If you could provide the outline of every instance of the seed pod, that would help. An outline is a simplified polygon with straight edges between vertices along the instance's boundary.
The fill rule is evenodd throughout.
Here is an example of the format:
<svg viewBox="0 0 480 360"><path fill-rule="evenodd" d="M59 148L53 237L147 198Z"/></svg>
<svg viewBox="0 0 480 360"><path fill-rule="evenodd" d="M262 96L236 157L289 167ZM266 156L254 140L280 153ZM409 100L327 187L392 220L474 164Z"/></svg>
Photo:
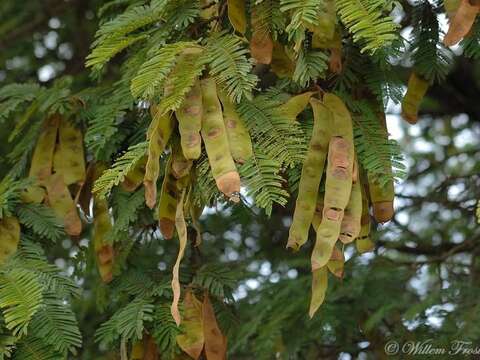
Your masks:
<svg viewBox="0 0 480 360"><path fill-rule="evenodd" d="M271 64L270 65L271 70L279 77L282 78L294 76L293 75L295 68L295 64L293 60L292 61L293 56L289 56L283 44L282 44L275 40L273 47Z"/></svg>
<svg viewBox="0 0 480 360"><path fill-rule="evenodd" d="M170 239L174 236L175 222L175 215L177 207L178 197L178 191L176 183L176 180L171 171L171 159L170 157L167 163L164 177L162 185L160 198L158 208L159 227L162 234L165 239Z"/></svg>
<svg viewBox="0 0 480 360"><path fill-rule="evenodd" d="M122 189L128 192L134 192L142 183L144 178L147 160L147 156L144 156L137 162L133 169L130 170L125 177L124 181L120 184Z"/></svg>
<svg viewBox="0 0 480 360"><path fill-rule="evenodd" d="M22 202L27 203L40 203L44 200L45 196L46 193L44 188L36 184L29 186L22 191L20 195Z"/></svg>
<svg viewBox="0 0 480 360"><path fill-rule="evenodd" d="M324 197L325 193L323 191L318 193L317 198L314 214L314 215L312 219L312 227L316 232L322 220L323 215Z"/></svg>
<svg viewBox="0 0 480 360"><path fill-rule="evenodd" d="M335 276L339 278L343 278L344 266L345 260L343 251L336 246L334 246L331 257L328 262L327 265L328 270Z"/></svg>
<svg viewBox="0 0 480 360"><path fill-rule="evenodd" d="M299 114L305 109L309 102L311 98L316 92L315 91L305 92L305 93L294 96L287 100L285 103L278 107L278 113L282 114L286 118L293 122L294 122Z"/></svg>
<svg viewBox="0 0 480 360"><path fill-rule="evenodd" d="M190 92L186 95L185 99L179 109L175 113L178 123L181 140L181 146L186 159L194 160L199 158L201 151L201 138L200 133L202 125L202 92L200 82L196 81Z"/></svg>
<svg viewBox="0 0 480 360"><path fill-rule="evenodd" d="M318 269L317 269L312 272L312 283L311 288L312 294L310 304L309 314L310 318L312 318L325 299L325 296L328 285L328 275L327 268L328 267L324 266Z"/></svg>
<svg viewBox="0 0 480 360"><path fill-rule="evenodd" d="M339 48L332 48L330 52L329 64L329 68L333 73L340 74L342 71L343 66L342 63L342 51L341 47Z"/></svg>
<svg viewBox="0 0 480 360"><path fill-rule="evenodd" d="M448 17L449 17L450 21L453 19L460 5L461 1L462 0L444 0L444 7Z"/></svg>
<svg viewBox="0 0 480 360"><path fill-rule="evenodd" d="M48 203L60 219L63 219L66 233L72 236L76 236L80 235L82 228L81 221L77 212L76 206L71 196L67 186L64 182L62 174L53 174L45 181L48 195Z"/></svg>
<svg viewBox="0 0 480 360"><path fill-rule="evenodd" d="M203 317L203 322L205 342L205 354L207 360L226 360L227 344L227 340L221 331L218 325L213 307L207 293L205 293L202 307Z"/></svg>
<svg viewBox="0 0 480 360"><path fill-rule="evenodd" d="M171 171L173 176L177 179L184 177L189 174L193 164L192 160L187 160L184 156L183 152L179 144L177 143L172 146L172 158Z"/></svg>
<svg viewBox="0 0 480 360"><path fill-rule="evenodd" d="M480 4L471 4L474 2L470 0L461 0L460 4L454 16L447 33L445 36L443 41L446 46L450 46L454 45L467 35L475 21L476 17L480 10Z"/></svg>
<svg viewBox="0 0 480 360"><path fill-rule="evenodd" d="M53 164L55 172L63 175L65 184L67 185L84 182L86 176L82 132L67 120L62 118L59 128L59 143L55 151Z"/></svg>
<svg viewBox="0 0 480 360"><path fill-rule="evenodd" d="M361 187L362 201L362 210L361 225L361 229L358 237L356 240L356 250L361 254L373 250L374 244L370 238L370 223L369 204L368 206L369 200L364 186Z"/></svg>
<svg viewBox="0 0 480 360"><path fill-rule="evenodd" d="M193 359L198 359L202 352L204 345L203 317L202 304L190 289L187 288L183 302L183 312L184 316L182 322L184 332L176 337L176 340L179 347Z"/></svg>
<svg viewBox="0 0 480 360"><path fill-rule="evenodd" d="M180 298L180 294L181 290L180 286L179 275L180 263L183 258L187 242L187 229L183 209L184 205L185 189L181 195L177 205L175 217L175 226L178 234L179 242L179 250L176 261L174 265L172 273L173 273L172 280L171 284L173 293L173 300L171 306L171 313L173 318L178 326L179 326L181 322L181 318L178 306Z"/></svg>
<svg viewBox="0 0 480 360"><path fill-rule="evenodd" d="M16 252L20 238L20 225L16 217L3 217L0 221L0 265L4 263L6 260Z"/></svg>
<svg viewBox="0 0 480 360"><path fill-rule="evenodd" d="M333 136L330 140L329 146L327 172L326 177L324 207L322 221L317 230L316 242L312 254L312 270L318 269L326 265L331 256L335 242L339 239L341 225L344 214L344 210L348 203L350 197L352 185L352 176L354 157L353 132L352 121L348 110L342 100L338 97L332 94L325 94L324 99L325 106L332 112L334 121Z"/></svg>
<svg viewBox="0 0 480 360"><path fill-rule="evenodd" d="M107 199L106 200L96 196L94 197L93 216L93 243L96 256L97 267L100 275L104 283L108 283L113 279L113 274L114 250L112 244L107 241L107 235L112 231L112 226ZM97 179L105 169L105 166L96 163L94 174L95 179Z"/></svg>
<svg viewBox="0 0 480 360"><path fill-rule="evenodd" d="M312 98L310 101L314 114L314 125L309 147L302 169L297 200L293 217L292 224L290 228L287 246L297 250L307 241L309 228L312 221L315 209L318 190L322 175L327 153L327 147L330 137L330 130L333 126L333 119L330 110L326 107L318 100Z"/></svg>
<svg viewBox="0 0 480 360"><path fill-rule="evenodd" d="M29 175L29 177L34 177L41 183L47 179L51 175L52 171L53 159L57 135L57 132L60 120L60 115L54 115L47 119L45 123L33 153Z"/></svg>
<svg viewBox="0 0 480 360"><path fill-rule="evenodd" d="M419 76L412 72L409 79L407 91L402 101L402 116L411 124L415 124L418 119L418 112L421 102L425 95L429 87L429 83L421 78Z"/></svg>
<svg viewBox="0 0 480 360"><path fill-rule="evenodd" d="M144 346L143 342L144 341L138 340L133 344L130 356L130 360L143 360L144 358Z"/></svg>
<svg viewBox="0 0 480 360"><path fill-rule="evenodd" d="M370 175L368 177L369 185L369 189L370 197L373 209L373 215L376 221L380 223L387 222L391 220L394 214L394 189L393 180L388 181L387 183L382 186L374 176Z"/></svg>
<svg viewBox="0 0 480 360"><path fill-rule="evenodd" d="M240 163L243 163L253 155L252 142L248 131L243 121L238 114L233 103L231 102L226 93L220 91L218 95L223 107L223 117L227 134L230 151L234 160Z"/></svg>
<svg viewBox="0 0 480 360"><path fill-rule="evenodd" d="M270 33L267 27L263 26L256 13L254 8L251 15L252 35L250 41L250 53L253 59L259 64L270 64L272 60L273 46L273 41Z"/></svg>
<svg viewBox="0 0 480 360"><path fill-rule="evenodd" d="M204 142L212 173L217 185L218 189L233 201L238 201L238 195L240 191L240 178L232 157L230 151L225 127L220 103L217 96L216 84L213 79L209 78L201 81L203 108L202 127L201 134Z"/></svg>
<svg viewBox="0 0 480 360"><path fill-rule="evenodd" d="M228 17L230 22L235 30L240 33L245 35L247 25L246 12L245 0L227 0L228 13Z"/></svg>
<svg viewBox="0 0 480 360"><path fill-rule="evenodd" d="M145 197L146 203L149 208L153 208L155 206L157 195L157 185L156 185L159 174L160 166L160 157L164 150L173 131L174 123L171 114L167 114L160 116L158 111L153 110L154 114L152 122L147 132L148 148L148 158L146 166L144 179L145 193Z"/></svg>
<svg viewBox="0 0 480 360"><path fill-rule="evenodd" d="M349 202L345 210L343 219L341 225L339 240L345 244L349 243L355 240L358 236L360 232L361 227L362 207L362 201L361 186L359 181L353 183Z"/></svg>

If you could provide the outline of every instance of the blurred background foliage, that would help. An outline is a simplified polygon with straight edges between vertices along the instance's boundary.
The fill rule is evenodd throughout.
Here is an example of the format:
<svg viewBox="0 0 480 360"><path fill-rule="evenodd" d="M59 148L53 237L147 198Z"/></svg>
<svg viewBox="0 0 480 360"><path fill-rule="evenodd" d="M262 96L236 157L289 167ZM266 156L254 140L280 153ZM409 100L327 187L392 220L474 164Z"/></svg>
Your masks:
<svg viewBox="0 0 480 360"><path fill-rule="evenodd" d="M384 345L390 338L399 341L431 339L446 346L456 339L480 344L480 228L474 215L480 192L480 62L459 57L443 83L433 85L427 94L418 124L409 127L399 119L397 106L389 106L387 121L391 133L401 144L408 166L408 177L396 187L396 215L389 224L375 226L375 252L359 256L352 246L346 249L347 261L343 281L330 277L326 301L314 319L308 319L310 284L309 256L313 241L293 255L284 249L294 207L292 201L285 207L274 207L270 219L257 209L244 205L210 209L202 216L203 246L189 248L181 272L184 278L200 284L207 278L212 292L231 299L227 304L215 304L221 326L228 335L230 359L352 359L385 358ZM83 63L98 24L97 15L105 0L54 0L20 1L2 0L0 4L0 86L8 83L38 81L47 84L64 75L74 76L77 91L91 84ZM83 335L83 345L75 358L89 360L115 358L107 346L94 342L94 332L120 305L130 303L132 293L154 292L157 303L169 304L171 268L177 249L176 243L160 240L146 211L140 218L145 230L123 240L126 259L121 280L115 281L110 289L102 285L94 266L87 265L94 261L88 237L62 240L48 247L47 258L66 274L74 277L83 290L81 296L72 301ZM177 331L171 326L166 334L165 309L160 306L154 313L150 328L158 341L165 341ZM6 141L12 125L7 122L0 132L0 177L8 171L4 156L13 146ZM398 71L406 82L408 72L399 64ZM402 1L407 17L412 4Z"/></svg>

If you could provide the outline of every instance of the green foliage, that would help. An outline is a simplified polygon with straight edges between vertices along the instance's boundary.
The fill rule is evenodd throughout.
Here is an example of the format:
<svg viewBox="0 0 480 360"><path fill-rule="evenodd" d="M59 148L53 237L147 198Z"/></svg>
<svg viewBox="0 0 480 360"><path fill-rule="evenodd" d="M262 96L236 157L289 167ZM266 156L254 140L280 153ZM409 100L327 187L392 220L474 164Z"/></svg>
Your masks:
<svg viewBox="0 0 480 360"><path fill-rule="evenodd" d="M214 78L217 84L224 88L231 99L237 103L244 99L251 99L251 93L258 80L256 76L251 73L252 65L252 60L247 58L248 51L242 43L241 38L226 33L212 34L206 41L205 54L208 60L210 73Z"/></svg>
<svg viewBox="0 0 480 360"><path fill-rule="evenodd" d="M144 322L149 322L153 319L152 315L154 309L153 305L146 300L141 298L137 298L119 310L106 322L101 325L95 334L96 341L104 345L108 345L121 338L123 340L135 340L142 339L142 335L144 328Z"/></svg>
<svg viewBox="0 0 480 360"><path fill-rule="evenodd" d="M197 270L193 279L192 283L199 286L204 289L208 290L210 294L221 299L227 298L228 299L233 299L232 295L236 285L239 274L235 274L235 270L210 264L206 264Z"/></svg>
<svg viewBox="0 0 480 360"><path fill-rule="evenodd" d="M284 180L280 173L281 163L273 158L264 155L259 151L255 151L255 153L239 170L241 175L244 180L247 187L247 194L253 198L257 206L264 209L267 215L271 214L273 205L276 203L283 206L288 202L289 194L284 188Z"/></svg>
<svg viewBox="0 0 480 360"><path fill-rule="evenodd" d="M465 56L476 60L480 59L480 46L477 45L480 44L480 20L478 16L473 26L471 31L468 36L463 39L460 44L463 47Z"/></svg>
<svg viewBox="0 0 480 360"><path fill-rule="evenodd" d="M16 211L20 222L27 227L32 229L35 234L48 239L54 242L60 239L65 234L62 221L57 217L52 209L42 204L25 204L18 207Z"/></svg>
<svg viewBox="0 0 480 360"><path fill-rule="evenodd" d="M129 149L121 156L116 160L111 168L106 170L94 184L93 192L97 194L99 197L104 198L111 190L115 186L116 186L122 182L127 174L145 154L148 144L147 142L143 142L129 147Z"/></svg>
<svg viewBox="0 0 480 360"><path fill-rule="evenodd" d="M324 52L320 51L300 51L296 64L295 70L293 76L293 80L297 82L300 86L305 87L310 83L319 79L325 77L325 73L328 68L327 61L328 61L328 57Z"/></svg>
<svg viewBox="0 0 480 360"><path fill-rule="evenodd" d="M5 86L0 89L0 123L6 120L19 106L36 98L42 89L38 84L31 83L33 84L9 84Z"/></svg>
<svg viewBox="0 0 480 360"><path fill-rule="evenodd" d="M60 299L54 294L47 293L44 297L43 305L37 312L34 317L30 326L31 331L35 336L43 339L48 344L61 354L65 354L68 352L76 353L75 347L80 347L82 343L77 321L71 308L65 305L65 300Z"/></svg>
<svg viewBox="0 0 480 360"><path fill-rule="evenodd" d="M295 44L300 44L305 38L305 31L307 26L313 26L318 25L318 17L320 6L323 2L322 0L309 0L305 1L297 0L280 0L280 10L283 12L289 12L291 19L285 30L288 34L289 40L294 40Z"/></svg>
<svg viewBox="0 0 480 360"><path fill-rule="evenodd" d="M14 268L6 271L4 270L0 272L0 307L4 316L7 329L11 330L14 336L26 335L28 326L31 320L39 308L43 300L42 293L42 288L37 275L34 272L19 268Z"/></svg>
<svg viewBox="0 0 480 360"><path fill-rule="evenodd" d="M7 176L0 181L0 219L6 216L11 216L14 212L15 207L17 206L20 201L20 194L26 187L32 183L29 179L24 179L16 181L11 177Z"/></svg>
<svg viewBox="0 0 480 360"><path fill-rule="evenodd" d="M388 5L391 5L391 1L377 0L336 0L337 10L341 20L353 35L354 41L359 43L362 48L362 52L374 52L382 48L389 46L397 37L396 31L397 27L391 16L385 16L385 11L388 10Z"/></svg>
<svg viewBox="0 0 480 360"><path fill-rule="evenodd" d="M33 359L50 360L63 360L64 356L54 350L54 349L51 345L47 344L41 339L34 336L29 336L29 337L22 339L19 343L14 355L13 360L29 360Z"/></svg>
<svg viewBox="0 0 480 360"><path fill-rule="evenodd" d="M445 48L443 44L439 42L439 25L436 10L429 2L419 2L414 7L412 20L413 24L411 49L414 68L416 72L430 82L443 80L446 76L451 66L452 59L451 52Z"/></svg>
<svg viewBox="0 0 480 360"><path fill-rule="evenodd" d="M176 324L171 314L170 305L168 304L162 304L155 307L153 318L153 329L152 336L154 337L155 341L159 348L159 352L167 358L171 358L175 353L179 351L176 341L176 337L180 334L180 328Z"/></svg>

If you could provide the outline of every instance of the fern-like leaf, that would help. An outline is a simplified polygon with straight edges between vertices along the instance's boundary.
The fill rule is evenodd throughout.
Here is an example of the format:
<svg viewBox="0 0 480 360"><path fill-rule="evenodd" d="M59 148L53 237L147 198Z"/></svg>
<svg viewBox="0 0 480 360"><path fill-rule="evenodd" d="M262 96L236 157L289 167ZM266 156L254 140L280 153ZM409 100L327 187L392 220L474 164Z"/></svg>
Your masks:
<svg viewBox="0 0 480 360"><path fill-rule="evenodd" d="M5 320L6 326L16 336L27 334L27 328L32 318L39 308L42 302L42 288L37 276L34 272L19 268L14 268L6 272L0 273L0 308L2 309Z"/></svg>
<svg viewBox="0 0 480 360"><path fill-rule="evenodd" d="M54 242L61 238L64 234L63 223L56 215L52 209L42 204L25 204L17 207L17 214L20 222L24 225L32 229L35 234L48 239Z"/></svg>
<svg viewBox="0 0 480 360"><path fill-rule="evenodd" d="M116 186L123 181L126 175L145 154L148 146L148 142L143 142L132 146L121 156L116 160L111 168L106 170L94 184L93 191L95 193L103 199L111 190L115 186Z"/></svg>
<svg viewBox="0 0 480 360"><path fill-rule="evenodd" d="M390 45L397 37L397 25L390 16L384 15L387 9L386 5L392 4L390 1L380 0L336 0L337 10L341 20L352 34L355 42L359 42L362 46L362 52L374 52L379 49Z"/></svg>
<svg viewBox="0 0 480 360"><path fill-rule="evenodd" d="M35 315L31 323L30 328L31 332L36 336L43 339L48 344L52 346L58 352L64 354L68 352L75 354L76 352L75 348L80 348L82 341L80 331L74 314L69 304L63 300L56 297L56 294L49 294L44 295L44 304Z"/></svg>
<svg viewBox="0 0 480 360"><path fill-rule="evenodd" d="M252 96L252 91L256 84L258 78L251 71L253 63L251 59L247 59L248 52L241 39L236 36L225 33L221 33L213 35L207 39L205 54L209 64L210 74L214 77L217 84L224 88L231 99L237 104L242 98L250 99Z"/></svg>

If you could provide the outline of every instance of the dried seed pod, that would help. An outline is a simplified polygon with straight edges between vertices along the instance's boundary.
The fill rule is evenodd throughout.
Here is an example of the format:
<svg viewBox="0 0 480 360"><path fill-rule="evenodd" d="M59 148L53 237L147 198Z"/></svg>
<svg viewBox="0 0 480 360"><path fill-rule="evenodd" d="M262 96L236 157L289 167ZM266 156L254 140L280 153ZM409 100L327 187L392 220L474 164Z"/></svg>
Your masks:
<svg viewBox="0 0 480 360"><path fill-rule="evenodd" d="M132 349L130 355L130 360L143 360L144 358L144 344L142 340L138 340L133 344Z"/></svg>
<svg viewBox="0 0 480 360"><path fill-rule="evenodd" d="M144 156L137 162L133 169L130 170L126 175L124 181L120 184L122 189L128 192L132 192L136 190L142 183L144 178L147 160L147 156Z"/></svg>
<svg viewBox="0 0 480 360"><path fill-rule="evenodd" d="M250 41L250 53L253 59L259 64L270 64L272 60L273 46L273 41L270 33L268 29L263 26L261 22L257 16L254 8L251 15L252 35Z"/></svg>
<svg viewBox="0 0 480 360"><path fill-rule="evenodd" d="M62 174L53 174L45 181L48 195L48 205L52 208L59 218L63 219L66 233L72 236L76 236L80 235L82 228L81 221L77 212L76 206L72 198L67 186L64 182Z"/></svg>
<svg viewBox="0 0 480 360"><path fill-rule="evenodd" d="M235 30L241 34L245 34L247 25L246 12L246 7L245 0L227 0L228 16L230 22Z"/></svg>
<svg viewBox="0 0 480 360"><path fill-rule="evenodd" d="M223 115L229 146L233 159L239 163L243 163L253 155L252 142L248 131L243 121L238 114L233 103L231 102L226 93L220 91L218 95L223 107Z"/></svg>
<svg viewBox="0 0 480 360"><path fill-rule="evenodd" d="M65 184L69 185L77 183L82 183L85 181L86 173L83 144L83 138L81 130L77 128L66 119L62 119L59 128L59 143L55 151L53 165L55 172L63 175Z"/></svg>
<svg viewBox="0 0 480 360"><path fill-rule="evenodd" d="M201 138L200 133L202 125L202 112L203 107L202 102L202 92L200 82L196 81L189 93L186 95L185 99L179 109L175 113L179 126L179 130L181 138L181 146L186 159L194 160L199 158L201 151Z"/></svg>
<svg viewBox="0 0 480 360"><path fill-rule="evenodd" d="M402 116L411 124L415 124L418 119L418 111L421 103L427 91L429 86L428 82L412 72L409 79L407 91L402 101Z"/></svg>
<svg viewBox="0 0 480 360"><path fill-rule="evenodd" d="M176 261L173 268L172 274L173 274L171 283L173 294L173 300L171 306L171 313L173 318L178 326L179 326L181 322L181 318L178 306L180 298L180 294L181 290L180 286L179 275L180 263L183 258L187 242L187 229L183 209L184 205L185 189L181 195L177 205L175 219L175 226L178 234L179 242L179 250Z"/></svg>
<svg viewBox="0 0 480 360"><path fill-rule="evenodd" d="M16 252L20 238L20 225L16 217L8 217L4 216L0 221L0 265L2 264L11 256Z"/></svg>
<svg viewBox="0 0 480 360"><path fill-rule="evenodd" d="M184 332L176 337L176 340L179 347L193 359L198 359L200 356L204 347L205 340L204 335L203 315L202 304L190 289L186 289L185 296L183 302L183 312L184 316L182 322Z"/></svg>
<svg viewBox="0 0 480 360"><path fill-rule="evenodd" d="M174 236L175 222L175 215L177 210L179 193L176 182L176 180L172 173L171 165L172 161L170 157L167 163L164 177L162 185L160 198L158 208L159 227L162 234L165 239L170 239Z"/></svg>
<svg viewBox="0 0 480 360"><path fill-rule="evenodd" d="M318 100L312 98L310 102L314 112L314 125L309 147L302 169L297 199L291 227L290 228L287 246L296 250L302 246L307 240L308 236L308 231L314 215L318 190L322 175L327 153L327 147L330 137L330 130L333 125L333 118L329 109Z"/></svg>
<svg viewBox="0 0 480 360"><path fill-rule="evenodd" d="M204 142L212 173L217 185L218 189L233 201L239 201L238 196L240 189L240 178L232 157L230 151L225 127L220 103L217 94L216 85L213 79L209 78L201 81L203 104L203 113L201 134Z"/></svg>
<svg viewBox="0 0 480 360"><path fill-rule="evenodd" d="M478 14L480 10L480 4L475 4L470 0L461 0L458 8L454 16L447 33L443 41L446 46L451 46L457 44L462 38L466 36L472 27Z"/></svg>
<svg viewBox="0 0 480 360"><path fill-rule="evenodd" d="M352 185L352 176L354 157L353 132L352 121L348 110L342 100L338 97L332 94L325 94L324 99L325 106L332 112L334 120L333 135L329 144L327 172L326 176L325 189L324 209L321 223L317 230L316 242L313 250L311 259L312 263L312 270L318 269L326 265L331 256L335 243L339 237L341 225L344 214L344 210L347 205L350 198Z"/></svg>
<svg viewBox="0 0 480 360"><path fill-rule="evenodd" d="M155 206L157 195L157 180L159 175L160 165L160 157L164 150L172 133L174 125L174 122L171 114L159 115L161 112L153 110L154 116L147 133L148 147L148 158L145 171L144 182L146 203L149 208L153 208Z"/></svg>
<svg viewBox="0 0 480 360"><path fill-rule="evenodd" d="M207 360L226 360L227 344L227 340L221 331L218 325L213 307L207 293L205 293L202 307L203 317L203 322L205 342L205 354Z"/></svg>
<svg viewBox="0 0 480 360"><path fill-rule="evenodd" d="M328 275L327 266L322 267L317 269L312 272L312 282L311 289L312 293L311 297L309 313L310 318L312 318L325 299L325 296L328 285Z"/></svg>
<svg viewBox="0 0 480 360"><path fill-rule="evenodd" d="M53 115L47 119L41 133L34 150L29 173L29 177L34 177L41 183L51 175L52 171L54 153L60 117L59 115Z"/></svg>

